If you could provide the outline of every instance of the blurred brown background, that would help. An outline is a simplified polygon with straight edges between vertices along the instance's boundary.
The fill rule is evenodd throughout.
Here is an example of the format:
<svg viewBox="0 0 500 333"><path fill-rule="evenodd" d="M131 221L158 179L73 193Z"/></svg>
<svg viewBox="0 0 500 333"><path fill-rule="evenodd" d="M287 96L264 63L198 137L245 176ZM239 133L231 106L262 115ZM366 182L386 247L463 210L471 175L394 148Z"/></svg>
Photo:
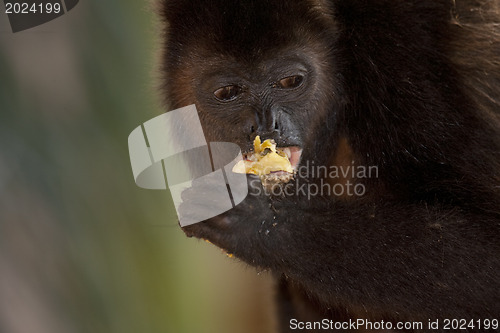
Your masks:
<svg viewBox="0 0 500 333"><path fill-rule="evenodd" d="M135 127L163 112L155 86L158 49L158 26L149 2L130 0L83 0L72 11L53 21L33 29L12 34L2 4L0 16L0 333L70 333L74 332L113 333L171 332L176 333L264 333L273 331L272 284L268 276L225 256L212 245L186 238L180 229L167 192L143 190L135 186L130 167L127 144L127 136Z"/></svg>

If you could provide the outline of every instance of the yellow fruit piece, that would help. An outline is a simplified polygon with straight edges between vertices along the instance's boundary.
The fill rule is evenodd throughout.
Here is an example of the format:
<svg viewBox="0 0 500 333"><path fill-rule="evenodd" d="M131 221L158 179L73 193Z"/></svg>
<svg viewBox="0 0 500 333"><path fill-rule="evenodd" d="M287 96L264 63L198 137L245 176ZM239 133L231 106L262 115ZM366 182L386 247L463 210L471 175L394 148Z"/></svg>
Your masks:
<svg viewBox="0 0 500 333"><path fill-rule="evenodd" d="M233 172L238 173L254 174L259 176L271 174L272 172L283 171L290 173L294 172L288 157L284 153L277 151L275 142L269 139L261 143L261 139L258 135L254 141L254 153L249 158L249 160L244 160L237 163L233 168ZM270 149L267 152L266 149Z"/></svg>

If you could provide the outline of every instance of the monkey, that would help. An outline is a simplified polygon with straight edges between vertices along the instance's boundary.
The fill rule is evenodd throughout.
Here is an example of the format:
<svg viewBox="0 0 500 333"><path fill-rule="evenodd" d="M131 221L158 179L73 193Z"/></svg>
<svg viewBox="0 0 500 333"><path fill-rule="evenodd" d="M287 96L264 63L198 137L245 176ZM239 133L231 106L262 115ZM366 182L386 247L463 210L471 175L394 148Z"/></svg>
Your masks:
<svg viewBox="0 0 500 333"><path fill-rule="evenodd" d="M329 172L297 172L293 181L280 187L290 189L284 196L266 193L257 177L248 175L249 195L233 209L203 222L182 228L187 236L208 240L247 264L270 271L276 278L280 332L291 332L291 320L314 321L326 318L345 320L362 318L389 322L441 320L438 331L444 331L443 319L481 320L498 318L500 311L500 4L498 0L295 0L280 1L162 0L159 11L164 24L161 91L170 109L195 104L208 142L233 142L248 154L256 136L273 140L280 149L287 149L295 170L306 168ZM205 196L218 197L209 186L195 185L183 194L181 208L188 215ZM346 172L337 177L329 177L332 168L361 168L376 166L374 175ZM349 184L364 188L361 193L310 193L314 189L342 188ZM483 331L478 325L466 327L466 331ZM426 325L418 331L431 331Z"/></svg>

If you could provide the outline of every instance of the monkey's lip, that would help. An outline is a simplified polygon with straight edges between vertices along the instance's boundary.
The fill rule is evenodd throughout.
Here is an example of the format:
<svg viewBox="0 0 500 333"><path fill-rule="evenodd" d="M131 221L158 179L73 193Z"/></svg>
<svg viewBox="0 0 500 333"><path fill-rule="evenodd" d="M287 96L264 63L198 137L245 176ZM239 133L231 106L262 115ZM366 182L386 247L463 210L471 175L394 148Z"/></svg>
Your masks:
<svg viewBox="0 0 500 333"><path fill-rule="evenodd" d="M303 149L297 146L290 146L288 147L276 147L277 151L286 154L294 171L297 171L298 166L300 162ZM243 159L247 160L251 160L251 155L253 155L253 152L248 152L243 154Z"/></svg>
<svg viewBox="0 0 500 333"><path fill-rule="evenodd" d="M290 146L292 147L288 147L282 148L278 147L277 150L281 151L287 155L293 169L296 171L298 166L299 165L302 153L302 149L300 147L294 146Z"/></svg>

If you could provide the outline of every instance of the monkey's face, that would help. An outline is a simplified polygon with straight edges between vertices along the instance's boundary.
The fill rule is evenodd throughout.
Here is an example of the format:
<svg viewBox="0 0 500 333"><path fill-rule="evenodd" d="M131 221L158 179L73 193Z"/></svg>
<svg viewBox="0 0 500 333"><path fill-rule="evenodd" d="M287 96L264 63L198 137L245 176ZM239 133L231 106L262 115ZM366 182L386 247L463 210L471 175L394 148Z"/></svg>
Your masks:
<svg viewBox="0 0 500 333"><path fill-rule="evenodd" d="M166 98L172 109L195 104L199 113L207 140L237 143L245 153L251 151L254 138L259 134L262 140L273 138L279 148L293 147L290 152L294 164L299 162L299 149L303 149L302 160L317 156L306 156L310 151L319 156L317 149L308 149L317 144L318 134L323 135L328 116L335 112L333 103L338 97L340 72L335 70L334 42L336 38L336 28L330 16L307 1L252 1L236 2L228 0L200 0L196 1L165 1L163 8L164 15L169 24L166 33L164 60Z"/></svg>
<svg viewBox="0 0 500 333"><path fill-rule="evenodd" d="M263 139L274 139L278 147L288 154L293 167L297 167L301 157L302 150L311 144L309 140L315 132L310 130L321 125L323 116L328 112L325 105L331 105L329 101L333 91L331 79L324 74L329 72L324 68L326 56L318 43L311 43L306 47L299 45L269 52L259 57L253 57L251 62L245 59L239 59L229 54L223 54L197 48L190 50L189 57L182 58L179 68L174 73L175 83L171 88L176 107L191 104L196 104L208 141L234 142L240 146L243 152L251 152L254 138L258 135Z"/></svg>

